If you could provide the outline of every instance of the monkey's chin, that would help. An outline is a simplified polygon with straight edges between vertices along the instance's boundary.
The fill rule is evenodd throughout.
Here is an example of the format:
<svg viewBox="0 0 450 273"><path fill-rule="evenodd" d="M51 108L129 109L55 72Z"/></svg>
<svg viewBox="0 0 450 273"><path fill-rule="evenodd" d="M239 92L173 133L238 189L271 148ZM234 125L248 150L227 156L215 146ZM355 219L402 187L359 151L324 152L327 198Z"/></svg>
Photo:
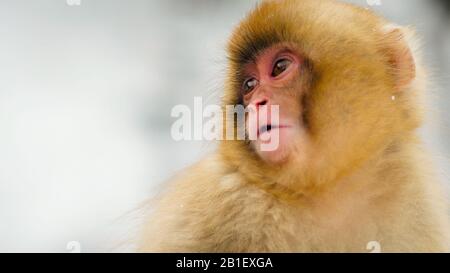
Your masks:
<svg viewBox="0 0 450 273"><path fill-rule="evenodd" d="M291 154L293 150L293 144L295 143L298 133L294 128L277 128L261 134L252 144L256 152L261 159L266 162L270 164L279 165L284 163L288 161Z"/></svg>

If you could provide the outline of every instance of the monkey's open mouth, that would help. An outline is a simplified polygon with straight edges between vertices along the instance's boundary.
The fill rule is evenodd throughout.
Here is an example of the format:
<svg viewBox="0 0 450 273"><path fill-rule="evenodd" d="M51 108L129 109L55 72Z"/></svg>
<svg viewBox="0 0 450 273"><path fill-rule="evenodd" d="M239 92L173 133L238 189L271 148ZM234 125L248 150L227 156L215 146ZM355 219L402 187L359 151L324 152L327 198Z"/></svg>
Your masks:
<svg viewBox="0 0 450 273"><path fill-rule="evenodd" d="M261 134L265 132L271 131L273 129L271 128L276 128L275 124L274 126L273 126L269 124L267 125L261 126L259 130L259 134Z"/></svg>
<svg viewBox="0 0 450 273"><path fill-rule="evenodd" d="M262 134L268 132L273 131L271 130L279 129L290 128L290 126L284 125L278 125L268 124L260 127L258 131L258 137Z"/></svg>

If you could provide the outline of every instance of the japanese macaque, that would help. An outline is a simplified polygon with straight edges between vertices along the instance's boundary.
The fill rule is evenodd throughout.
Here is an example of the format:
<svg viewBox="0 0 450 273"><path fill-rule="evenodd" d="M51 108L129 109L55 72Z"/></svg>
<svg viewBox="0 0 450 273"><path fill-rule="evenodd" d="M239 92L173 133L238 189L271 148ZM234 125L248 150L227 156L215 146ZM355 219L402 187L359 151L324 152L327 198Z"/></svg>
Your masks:
<svg viewBox="0 0 450 273"><path fill-rule="evenodd" d="M228 44L228 68L223 105L255 106L257 112L263 106L279 105L279 120L275 123L262 124L256 140L226 140L220 142L216 152L175 177L166 193L159 199L145 225L139 243L139 251L146 252L369 252L367 247L377 241L383 252L445 252L449 250L449 226L446 199L441 195L443 190L432 174L416 130L422 124L421 93L425 91L425 75L412 40L412 30L391 24L369 10L330 0L274 0L261 2L235 29ZM261 149L262 134L279 137L278 148L268 151Z"/></svg>

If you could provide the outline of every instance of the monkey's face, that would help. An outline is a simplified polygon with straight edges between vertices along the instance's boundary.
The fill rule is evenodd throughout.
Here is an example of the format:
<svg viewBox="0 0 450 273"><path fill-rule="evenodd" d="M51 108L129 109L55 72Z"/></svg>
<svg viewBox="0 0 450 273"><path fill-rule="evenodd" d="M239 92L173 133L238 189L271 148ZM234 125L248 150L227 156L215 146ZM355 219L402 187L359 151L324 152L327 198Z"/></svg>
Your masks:
<svg viewBox="0 0 450 273"><path fill-rule="evenodd" d="M308 72L305 68L306 64L302 56L293 49L286 45L277 45L264 50L251 61L247 62L243 67L241 92L243 104L250 110L246 120L246 127L247 135L252 135L248 132L254 132L255 139L250 139L250 145L264 161L276 164L285 162L296 146L301 149L307 146L307 137L303 115L304 110L303 99L307 94L306 85L309 78Z"/></svg>
<svg viewBox="0 0 450 273"><path fill-rule="evenodd" d="M290 183L286 181L301 181L302 186L320 184L343 176L395 144L395 139L406 135L420 125L420 118L417 113L415 85L416 65L402 30L397 28L390 28L388 22L369 11L335 1L299 0L262 1L235 29L228 45L229 71L223 101L225 105L243 105L254 109L257 117L266 117L266 122L248 120L245 127L248 133L257 130L257 138L249 141L224 141L221 152L235 167L260 180ZM277 143L278 137L278 146L274 149L266 149L265 143L268 138ZM279 106L279 119L274 118L271 106Z"/></svg>

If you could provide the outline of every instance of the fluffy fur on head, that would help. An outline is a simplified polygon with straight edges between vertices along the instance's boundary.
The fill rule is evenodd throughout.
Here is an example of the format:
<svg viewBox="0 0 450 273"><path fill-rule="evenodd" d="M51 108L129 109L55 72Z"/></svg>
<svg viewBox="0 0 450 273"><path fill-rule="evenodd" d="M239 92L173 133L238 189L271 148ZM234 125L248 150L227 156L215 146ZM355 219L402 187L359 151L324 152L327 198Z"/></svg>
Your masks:
<svg viewBox="0 0 450 273"><path fill-rule="evenodd" d="M406 58L412 56L403 31L399 28L387 30L388 22L370 11L351 5L329 0L275 0L262 2L236 27L228 45L229 65L229 72L223 105L240 104L241 66L256 57L263 49L279 43L289 43L312 64L313 81L306 100L308 132L311 139L311 148L297 153L307 153L308 161L299 162L294 159L282 166L271 166L261 161L244 141L224 141L221 146L221 153L226 161L246 175L249 179L265 186L287 192L303 192L320 190L321 185L334 181L356 169L373 157L389 147L395 146L399 138L409 134L421 124L416 97L419 90L413 90L411 84L417 64L414 59L407 60L412 67L404 68L398 60L404 52ZM413 76L406 79L403 85L399 85L399 77L409 73Z"/></svg>

